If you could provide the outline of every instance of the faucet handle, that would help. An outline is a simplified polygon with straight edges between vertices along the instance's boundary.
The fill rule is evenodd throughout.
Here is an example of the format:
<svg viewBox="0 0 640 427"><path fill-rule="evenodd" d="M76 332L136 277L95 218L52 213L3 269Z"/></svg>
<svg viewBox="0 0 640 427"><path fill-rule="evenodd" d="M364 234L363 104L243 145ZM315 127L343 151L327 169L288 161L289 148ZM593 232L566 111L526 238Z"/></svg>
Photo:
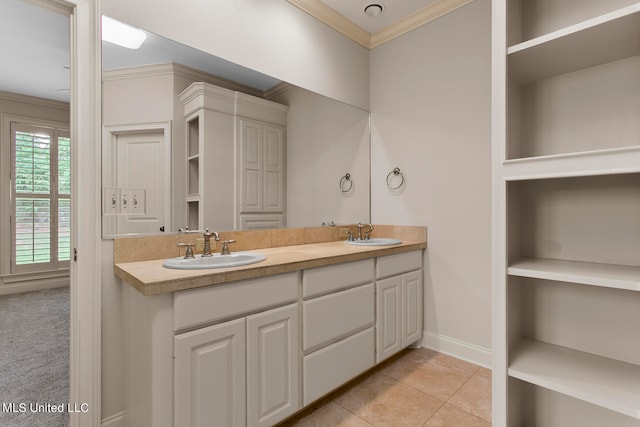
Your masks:
<svg viewBox="0 0 640 427"><path fill-rule="evenodd" d="M349 230L348 232L348 236L347 241L351 242L354 241L355 241L353 234L353 232Z"/></svg>
<svg viewBox="0 0 640 427"><path fill-rule="evenodd" d="M187 259L194 258L193 250L192 248L194 245L194 243L178 243L177 246L180 247L187 247L184 258Z"/></svg>
<svg viewBox="0 0 640 427"><path fill-rule="evenodd" d="M230 254L228 244L234 243L237 241L235 240L224 240L222 243L221 255L226 255Z"/></svg>

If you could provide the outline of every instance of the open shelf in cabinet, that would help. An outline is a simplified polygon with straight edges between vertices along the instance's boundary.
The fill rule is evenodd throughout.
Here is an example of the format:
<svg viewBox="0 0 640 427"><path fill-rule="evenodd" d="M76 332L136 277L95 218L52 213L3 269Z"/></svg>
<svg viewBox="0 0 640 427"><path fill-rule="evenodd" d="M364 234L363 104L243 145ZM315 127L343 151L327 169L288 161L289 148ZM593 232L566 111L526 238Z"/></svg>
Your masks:
<svg viewBox="0 0 640 427"><path fill-rule="evenodd" d="M187 217L188 225L189 229L194 230L200 229L200 224L199 220L200 220L199 210L200 206L199 199L194 197L190 201L188 197L187 204Z"/></svg>
<svg viewBox="0 0 640 427"><path fill-rule="evenodd" d="M627 290L640 291L640 267L634 266L572 261L537 258L523 258L511 264L508 268L508 274L516 276L541 279L567 282Z"/></svg>
<svg viewBox="0 0 640 427"><path fill-rule="evenodd" d="M602 151L640 146L640 128L638 120L638 105L640 101L640 49L635 56L524 84L513 74L509 74L507 103L509 119L507 130L506 160L533 158L544 156L581 153ZM550 64L564 59L551 59L542 62Z"/></svg>
<svg viewBox="0 0 640 427"><path fill-rule="evenodd" d="M199 155L195 155L188 158L187 165L188 182L187 187L187 195L195 195L199 194L200 190L200 182L199 159Z"/></svg>
<svg viewBox="0 0 640 427"><path fill-rule="evenodd" d="M640 420L640 366L568 348L532 340L522 339L510 356L509 375L513 377L611 410Z"/></svg>
<svg viewBox="0 0 640 427"><path fill-rule="evenodd" d="M187 157L190 158L199 154L200 150L200 118L198 115L194 115L194 116L187 120Z"/></svg>
<svg viewBox="0 0 640 427"><path fill-rule="evenodd" d="M524 84L630 57L640 55L640 2L627 7L556 31L515 45L508 48L508 60L510 72L515 75L520 84Z"/></svg>
<svg viewBox="0 0 640 427"><path fill-rule="evenodd" d="M616 281L624 268L614 266L640 267L640 189L640 173L623 174L516 181L508 182L507 192L508 260L512 265L524 258L574 261L587 264L572 264L582 266L582 274L588 268L594 270L595 266L588 267L590 263L606 264L610 266L601 268L601 273L607 268L613 275L607 279ZM548 274L558 274L550 270Z"/></svg>

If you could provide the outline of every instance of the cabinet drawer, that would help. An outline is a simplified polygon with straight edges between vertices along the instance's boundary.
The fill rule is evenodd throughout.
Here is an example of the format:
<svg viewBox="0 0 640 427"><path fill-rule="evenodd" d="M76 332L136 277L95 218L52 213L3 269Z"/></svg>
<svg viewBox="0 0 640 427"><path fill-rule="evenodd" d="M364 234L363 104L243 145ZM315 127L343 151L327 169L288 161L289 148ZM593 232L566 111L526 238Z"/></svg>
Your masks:
<svg viewBox="0 0 640 427"><path fill-rule="evenodd" d="M290 273L248 280L178 292L174 293L174 330L177 331L239 315L295 301L298 296L298 272Z"/></svg>
<svg viewBox="0 0 640 427"><path fill-rule="evenodd" d="M303 302L303 346L305 351L322 346L374 323L374 284L368 284L362 286L331 294Z"/></svg>
<svg viewBox="0 0 640 427"><path fill-rule="evenodd" d="M309 269L303 271L303 298L307 298L332 292L338 290L373 281L374 263L374 258L359 261Z"/></svg>
<svg viewBox="0 0 640 427"><path fill-rule="evenodd" d="M303 404L306 405L314 401L368 369L374 365L374 347L375 335L373 327L359 333L304 357L303 362Z"/></svg>
<svg viewBox="0 0 640 427"><path fill-rule="evenodd" d="M376 278L382 278L394 275L419 269L422 267L422 251L419 250L379 257L377 261L376 272Z"/></svg>

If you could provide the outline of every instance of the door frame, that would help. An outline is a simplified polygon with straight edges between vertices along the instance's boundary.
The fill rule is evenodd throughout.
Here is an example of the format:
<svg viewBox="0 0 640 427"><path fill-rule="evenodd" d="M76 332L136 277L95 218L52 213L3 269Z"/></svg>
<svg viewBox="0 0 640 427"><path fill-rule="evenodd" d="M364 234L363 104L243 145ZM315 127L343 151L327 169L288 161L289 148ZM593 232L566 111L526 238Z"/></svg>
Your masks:
<svg viewBox="0 0 640 427"><path fill-rule="evenodd" d="M70 125L72 158L71 219L71 241L74 253L70 265L70 410L70 427L99 427L101 423L101 211L101 152L100 148L101 132L101 62L100 0L26 0L32 3L68 15L70 20Z"/></svg>

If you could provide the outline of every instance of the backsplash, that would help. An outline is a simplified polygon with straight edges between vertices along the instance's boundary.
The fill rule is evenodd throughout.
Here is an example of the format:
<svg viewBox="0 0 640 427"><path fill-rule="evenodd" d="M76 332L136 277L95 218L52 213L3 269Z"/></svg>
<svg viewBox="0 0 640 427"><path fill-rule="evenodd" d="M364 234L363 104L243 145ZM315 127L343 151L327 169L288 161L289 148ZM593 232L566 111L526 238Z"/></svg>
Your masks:
<svg viewBox="0 0 640 427"><path fill-rule="evenodd" d="M261 230L254 230L219 232L220 242L211 242L213 252L220 252L221 240L237 240L229 246L232 252L238 251L329 242L333 241L346 240L340 235L340 229L348 228L355 234L356 224L326 227L286 228ZM184 255L184 248L178 248L177 243L196 243L196 239L202 238L202 233L180 233L156 236L129 236L114 238L114 264L176 257ZM404 241L425 242L427 235L427 228L422 226L374 225L375 229L372 235L376 237L396 238ZM193 252L201 253L201 250Z"/></svg>

